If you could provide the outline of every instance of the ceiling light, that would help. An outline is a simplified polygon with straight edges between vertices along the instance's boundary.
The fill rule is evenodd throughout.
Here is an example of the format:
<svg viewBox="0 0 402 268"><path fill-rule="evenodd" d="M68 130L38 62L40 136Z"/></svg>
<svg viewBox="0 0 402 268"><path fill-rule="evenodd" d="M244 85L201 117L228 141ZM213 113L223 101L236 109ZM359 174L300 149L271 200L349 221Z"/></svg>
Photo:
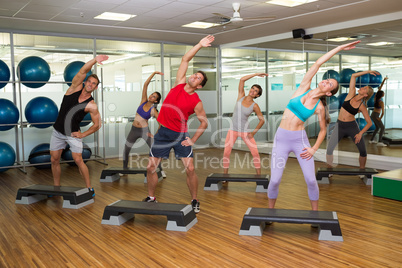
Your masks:
<svg viewBox="0 0 402 268"><path fill-rule="evenodd" d="M105 12L95 17L95 19L111 20L120 21L125 21L131 18L136 17L136 15L127 14L117 13L107 12Z"/></svg>
<svg viewBox="0 0 402 268"><path fill-rule="evenodd" d="M395 43L389 42L378 42L374 43L367 43L367 45L374 46L381 46L392 45Z"/></svg>
<svg viewBox="0 0 402 268"><path fill-rule="evenodd" d="M336 37L332 38L329 38L324 41L340 42L352 40L356 40L356 38L350 37Z"/></svg>
<svg viewBox="0 0 402 268"><path fill-rule="evenodd" d="M293 7L308 3L314 2L318 0L270 0L265 3L279 5L289 7Z"/></svg>
<svg viewBox="0 0 402 268"><path fill-rule="evenodd" d="M185 25L182 25L182 27L188 27L193 28L206 29L211 27L221 25L217 23L204 22L196 21L197 22L193 22Z"/></svg>

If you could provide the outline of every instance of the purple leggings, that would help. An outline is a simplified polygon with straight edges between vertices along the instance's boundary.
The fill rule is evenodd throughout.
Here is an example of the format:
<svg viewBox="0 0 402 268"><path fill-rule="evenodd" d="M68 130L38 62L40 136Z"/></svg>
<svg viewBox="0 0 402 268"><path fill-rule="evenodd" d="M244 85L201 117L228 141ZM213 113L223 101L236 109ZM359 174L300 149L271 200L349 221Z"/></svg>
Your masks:
<svg viewBox="0 0 402 268"><path fill-rule="evenodd" d="M308 160L302 158L300 155L305 147L311 147L306 134L305 130L293 131L286 130L279 127L275 135L271 158L271 175L268 190L268 198L273 199L277 198L279 190L279 186L288 156L290 152L294 152L300 165L307 185L309 198L314 201L319 199L319 190L315 174L314 158L313 157Z"/></svg>

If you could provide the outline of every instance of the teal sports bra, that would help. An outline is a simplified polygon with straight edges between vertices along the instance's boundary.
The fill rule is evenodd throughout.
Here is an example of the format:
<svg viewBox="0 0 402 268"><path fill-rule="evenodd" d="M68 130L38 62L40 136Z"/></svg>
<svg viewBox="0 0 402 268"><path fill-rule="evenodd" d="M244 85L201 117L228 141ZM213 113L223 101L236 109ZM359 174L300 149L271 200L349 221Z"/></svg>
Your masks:
<svg viewBox="0 0 402 268"><path fill-rule="evenodd" d="M309 109L304 106L301 101L301 98L308 93L311 89L309 90L303 94L298 96L291 99L286 107L288 109L295 114L298 118L304 122L311 116L313 115L316 108L320 101L320 99L317 103L313 109Z"/></svg>

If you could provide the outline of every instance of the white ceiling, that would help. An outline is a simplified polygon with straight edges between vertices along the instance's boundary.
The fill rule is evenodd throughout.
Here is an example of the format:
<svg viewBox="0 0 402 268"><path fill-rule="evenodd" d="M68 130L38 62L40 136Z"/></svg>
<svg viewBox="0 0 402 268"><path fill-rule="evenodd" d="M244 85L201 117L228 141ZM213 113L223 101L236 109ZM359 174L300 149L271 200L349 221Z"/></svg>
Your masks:
<svg viewBox="0 0 402 268"><path fill-rule="evenodd" d="M292 8L283 7L265 3L268 0L106 0L0 0L0 31L10 31L22 33L55 33L64 35L105 37L114 39L163 41L177 43L193 44L207 34L214 34L216 38L214 45L221 45L225 47L247 46L278 49L305 50L323 51L338 44L325 41L327 37L345 36L365 36L357 49L352 51L356 54L402 57L402 0L322 0ZM195 21L221 22L221 18L211 13L220 13L229 16L233 15L232 2L241 2L241 17L253 17L276 16L274 20L233 23L208 29L185 28L180 26ZM137 16L125 22L119 22L93 19L102 12L115 12L133 14ZM292 29L304 28L307 34L313 34L313 40L292 39ZM380 41L394 42L392 46L373 48L365 44Z"/></svg>

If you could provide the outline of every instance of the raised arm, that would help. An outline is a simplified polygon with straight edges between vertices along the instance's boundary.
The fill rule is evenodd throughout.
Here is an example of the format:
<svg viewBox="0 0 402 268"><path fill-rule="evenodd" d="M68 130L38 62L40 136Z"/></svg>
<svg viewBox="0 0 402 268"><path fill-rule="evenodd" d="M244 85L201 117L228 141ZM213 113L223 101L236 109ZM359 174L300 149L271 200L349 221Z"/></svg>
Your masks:
<svg viewBox="0 0 402 268"><path fill-rule="evenodd" d="M81 90L81 86L86 77L87 73L91 70L92 66L96 64L96 63L103 64L101 63L109 58L109 57L105 55L98 55L93 59L84 64L77 74L73 77L72 83L69 89L67 90L66 95L72 94L73 93L79 90Z"/></svg>
<svg viewBox="0 0 402 268"><path fill-rule="evenodd" d="M356 78L362 76L366 74L376 75L380 75L380 73L376 71L373 71L370 70L361 72L354 73L352 74L349 85L349 91L348 95L346 99L349 99L356 95Z"/></svg>
<svg viewBox="0 0 402 268"><path fill-rule="evenodd" d="M238 90L238 100L245 96L244 86L245 82L246 81L256 76L263 77L268 76L268 74L266 73L254 73L256 74L251 74L244 76L240 79Z"/></svg>
<svg viewBox="0 0 402 268"><path fill-rule="evenodd" d="M147 94L147 90L150 83L155 74L163 75L164 74L158 71L156 71L152 73L145 82L143 86L141 102L141 104L146 101L147 101L148 98Z"/></svg>
<svg viewBox="0 0 402 268"><path fill-rule="evenodd" d="M310 68L305 75L294 95L294 96L302 94L308 90L310 88L311 82L313 78L316 74L321 66L323 64L339 52L343 50L350 50L354 48L356 44L360 43L360 41L356 41L351 43L341 45L331 50L319 58Z"/></svg>
<svg viewBox="0 0 402 268"><path fill-rule="evenodd" d="M388 78L387 75L383 80L381 84L378 88L378 91L381 91L383 86L385 82Z"/></svg>
<svg viewBox="0 0 402 268"><path fill-rule="evenodd" d="M208 35L199 41L199 43L192 48L183 56L178 70L174 87L178 85L178 84L185 83L186 79L186 74L188 67L189 63L199 50L204 47L209 47L214 40L214 36L210 35Z"/></svg>

